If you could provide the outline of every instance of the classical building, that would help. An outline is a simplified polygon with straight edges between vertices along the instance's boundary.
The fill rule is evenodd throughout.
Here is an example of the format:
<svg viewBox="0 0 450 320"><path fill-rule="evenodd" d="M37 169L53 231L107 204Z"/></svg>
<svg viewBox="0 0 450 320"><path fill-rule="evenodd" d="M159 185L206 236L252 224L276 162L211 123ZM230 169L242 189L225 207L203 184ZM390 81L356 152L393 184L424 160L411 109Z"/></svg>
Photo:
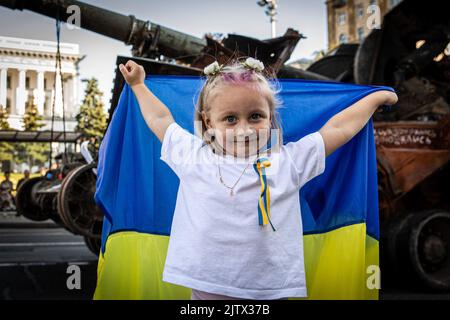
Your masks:
<svg viewBox="0 0 450 320"><path fill-rule="evenodd" d="M23 129L21 119L24 114L27 103L30 99L36 104L39 114L43 115L46 126L41 130L50 130L53 101L55 99L55 117L54 130L61 131L63 127L62 118L63 114L62 93L64 94L64 106L67 131L73 131L76 125L75 116L79 109L79 99L78 88L79 84L78 73L78 63L84 58L79 53L79 48L78 44L60 43L61 60L63 79L62 84L59 76L55 77L56 42L44 41L39 40L7 37L0 37L0 105L4 105L10 114L9 121L12 128L19 130Z"/></svg>
<svg viewBox="0 0 450 320"><path fill-rule="evenodd" d="M381 23L384 15L395 6L401 2L401 0L326 0L328 23L328 49L331 50L340 44L345 43L357 43L362 41L376 25L377 19L373 19L378 12L380 17L379 22Z"/></svg>

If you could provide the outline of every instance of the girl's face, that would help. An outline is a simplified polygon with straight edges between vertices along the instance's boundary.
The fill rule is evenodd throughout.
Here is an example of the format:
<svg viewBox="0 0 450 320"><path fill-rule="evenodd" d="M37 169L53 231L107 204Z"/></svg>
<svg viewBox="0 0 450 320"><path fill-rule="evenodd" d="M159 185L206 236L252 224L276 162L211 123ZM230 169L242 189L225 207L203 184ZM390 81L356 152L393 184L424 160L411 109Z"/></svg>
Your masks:
<svg viewBox="0 0 450 320"><path fill-rule="evenodd" d="M271 114L269 105L267 99L261 94L245 86L229 85L223 85L209 100L209 110L202 112L203 119L210 134L213 133L215 138L213 144L223 152L238 157L248 157L255 154L266 145L270 138L271 120Z"/></svg>

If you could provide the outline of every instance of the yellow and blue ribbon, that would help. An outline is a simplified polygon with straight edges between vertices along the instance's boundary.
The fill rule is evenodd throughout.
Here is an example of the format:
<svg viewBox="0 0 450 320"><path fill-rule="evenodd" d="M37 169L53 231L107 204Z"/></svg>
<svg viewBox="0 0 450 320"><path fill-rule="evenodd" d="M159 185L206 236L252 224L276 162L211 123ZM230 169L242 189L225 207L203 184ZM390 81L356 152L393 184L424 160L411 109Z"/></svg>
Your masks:
<svg viewBox="0 0 450 320"><path fill-rule="evenodd" d="M265 168L270 167L270 161L266 158L258 158L253 165L254 169L259 176L261 184L261 191L258 202L258 211L259 225L265 226L269 222L274 232L276 231L270 219L270 189L268 184L266 175Z"/></svg>

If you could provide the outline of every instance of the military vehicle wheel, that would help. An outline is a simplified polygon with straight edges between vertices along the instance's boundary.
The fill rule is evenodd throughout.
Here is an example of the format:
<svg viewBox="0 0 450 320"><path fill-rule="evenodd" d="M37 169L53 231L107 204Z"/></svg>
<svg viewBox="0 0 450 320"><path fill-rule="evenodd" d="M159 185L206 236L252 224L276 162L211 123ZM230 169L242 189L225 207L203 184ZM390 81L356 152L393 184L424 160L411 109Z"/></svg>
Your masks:
<svg viewBox="0 0 450 320"><path fill-rule="evenodd" d="M73 233L94 238L100 238L103 218L103 214L95 203L94 198L96 187L96 175L91 171L97 165L94 163L81 166L71 171L63 181L57 200L58 202L58 211L64 223Z"/></svg>
<svg viewBox="0 0 450 320"><path fill-rule="evenodd" d="M43 181L45 177L34 177L24 182L17 191L16 198L16 207L17 213L31 220L36 221L43 221L48 219L51 217L41 207L35 200L36 198L35 194L39 186L39 183Z"/></svg>
<svg viewBox="0 0 450 320"><path fill-rule="evenodd" d="M411 231L409 241L409 252L413 268L424 284L434 289L450 289L450 213L438 210L432 210L417 214L411 227Z"/></svg>
<svg viewBox="0 0 450 320"><path fill-rule="evenodd" d="M402 274L403 265L409 260L408 251L403 248L399 248L399 244L405 242L398 239L403 238L408 238L408 226L413 214L399 214L391 219L385 226L381 228L380 251L380 258L382 258L382 268L386 268L383 272L384 274L391 273L396 276Z"/></svg>
<svg viewBox="0 0 450 320"><path fill-rule="evenodd" d="M429 210L398 217L390 226L384 235L389 263L397 275L403 277L404 280L410 280L413 276L425 286L431 289L440 290L450 290L450 213L442 210Z"/></svg>
<svg viewBox="0 0 450 320"><path fill-rule="evenodd" d="M85 235L84 239L87 246L91 252L98 256L101 248L101 238L94 238L86 236Z"/></svg>
<svg viewBox="0 0 450 320"><path fill-rule="evenodd" d="M63 208L64 201L61 201L60 198L62 195L63 186L66 180L67 181L70 177L70 175L76 170L71 170L73 171L68 172L61 184L61 187L59 193L57 197L57 210L61 220L65 226L70 232L75 233L77 231L73 228L71 222L70 224L70 219L67 219L65 215L62 213L64 209Z"/></svg>

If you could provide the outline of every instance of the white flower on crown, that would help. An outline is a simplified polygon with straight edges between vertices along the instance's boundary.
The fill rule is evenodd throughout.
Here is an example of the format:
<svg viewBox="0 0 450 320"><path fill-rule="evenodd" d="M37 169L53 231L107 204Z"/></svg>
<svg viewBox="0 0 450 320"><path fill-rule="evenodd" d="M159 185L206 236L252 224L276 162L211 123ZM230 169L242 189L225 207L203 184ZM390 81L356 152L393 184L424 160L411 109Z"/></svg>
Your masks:
<svg viewBox="0 0 450 320"><path fill-rule="evenodd" d="M249 57L249 59L248 57L244 63L246 65L250 68L255 70L260 71L264 70L264 65L260 60Z"/></svg>
<svg viewBox="0 0 450 320"><path fill-rule="evenodd" d="M221 66L219 65L217 61L214 61L214 62L210 64L204 68L204 73L207 75L213 75L221 70Z"/></svg>

